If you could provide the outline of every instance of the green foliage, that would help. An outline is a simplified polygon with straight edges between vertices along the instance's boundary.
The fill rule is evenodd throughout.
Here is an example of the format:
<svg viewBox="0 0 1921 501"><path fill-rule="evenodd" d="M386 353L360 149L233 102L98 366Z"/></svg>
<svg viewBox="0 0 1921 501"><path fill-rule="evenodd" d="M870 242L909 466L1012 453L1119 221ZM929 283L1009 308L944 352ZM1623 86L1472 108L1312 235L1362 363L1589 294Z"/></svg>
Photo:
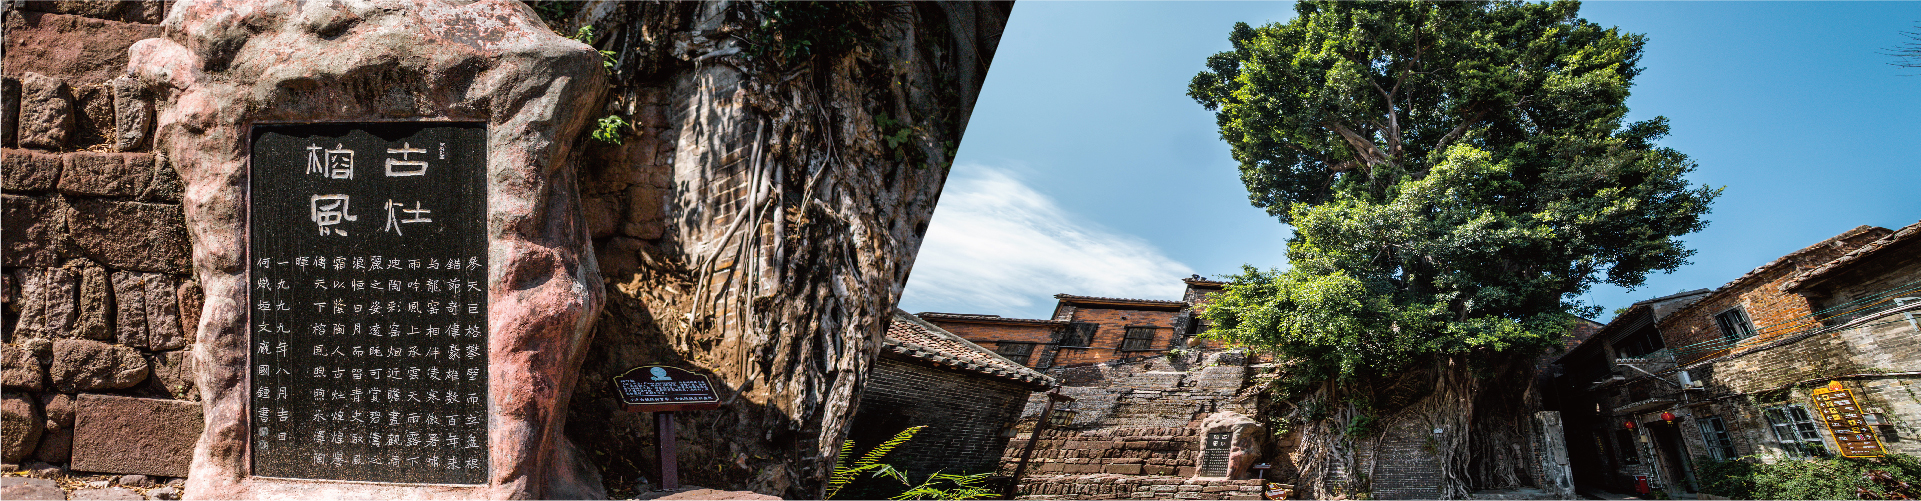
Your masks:
<svg viewBox="0 0 1921 501"><path fill-rule="evenodd" d="M1476 2L1370 3L1300 2L1294 21L1255 28L1237 22L1229 36L1234 50L1213 55L1187 93L1216 114L1222 137L1231 145L1252 202L1294 227L1286 272L1245 268L1205 311L1214 338L1269 348L1302 361L1300 377L1311 380L1389 375L1435 356L1501 352L1526 353L1555 344L1578 316L1600 312L1573 299L1596 283L1638 287L1651 271L1673 271L1693 253L1674 238L1704 228L1703 216L1720 190L1688 187L1683 177L1695 167L1685 154L1653 144L1669 131L1665 117L1625 124L1626 99L1645 40L1579 19L1574 1L1537 4Z"/></svg>
<svg viewBox="0 0 1921 501"><path fill-rule="evenodd" d="M855 445L853 440L844 441L837 456L834 469L829 478L826 498L832 498L862 474L871 472L873 477L888 476L896 478L904 484L908 483L905 474L880 460L894 449L907 442L926 425L907 428L888 440L874 447L856 461L849 463Z"/></svg>
<svg viewBox="0 0 1921 501"><path fill-rule="evenodd" d="M950 500L955 499L980 499L993 497L997 494L986 488L985 481L993 472L986 472L968 475L948 474L937 472L930 475L926 481L898 495L888 498L893 500L922 499Z"/></svg>
<svg viewBox="0 0 1921 501"><path fill-rule="evenodd" d="M631 124L617 115L609 115L598 120L598 125L591 134L592 138L606 143L617 144L622 144L622 130Z"/></svg>
<svg viewBox="0 0 1921 501"><path fill-rule="evenodd" d="M588 45L591 47L594 41L594 29L592 25L580 27L578 31L570 38ZM598 53L603 56L603 68L611 73L618 62L615 56L617 52L612 50L597 50Z"/></svg>
<svg viewBox="0 0 1921 501"><path fill-rule="evenodd" d="M559 26L563 24L578 12L583 2L568 0L549 0L545 1L533 1L527 2L541 19L550 26Z"/></svg>
<svg viewBox="0 0 1921 501"><path fill-rule="evenodd" d="M784 1L763 4L759 11L761 22L759 27L746 33L743 38L752 47L754 58L782 63L793 63L820 55L839 54L852 49L862 40L871 36L869 26L871 18L881 14L873 5L863 2Z"/></svg>
<svg viewBox="0 0 1921 501"><path fill-rule="evenodd" d="M1718 461L1704 457L1697 457L1695 463L1702 492L1735 499L1900 499L1902 495L1911 497L1918 494L1915 485L1921 485L1921 461L1912 455L1896 454L1881 458L1848 458L1842 457L1762 463L1753 456L1729 461Z"/></svg>

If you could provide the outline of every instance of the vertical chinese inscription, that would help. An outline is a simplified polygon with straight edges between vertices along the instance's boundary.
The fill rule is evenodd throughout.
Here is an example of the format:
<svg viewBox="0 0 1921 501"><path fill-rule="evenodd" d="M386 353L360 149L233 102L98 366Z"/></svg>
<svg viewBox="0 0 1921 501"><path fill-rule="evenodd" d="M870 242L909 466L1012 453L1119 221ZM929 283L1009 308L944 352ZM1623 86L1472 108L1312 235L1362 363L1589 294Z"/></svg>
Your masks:
<svg viewBox="0 0 1921 501"><path fill-rule="evenodd" d="M486 183L485 127L480 124L410 122L256 126L251 151L248 275L250 351L250 434L254 475L277 477L408 483L485 484L488 470Z"/></svg>

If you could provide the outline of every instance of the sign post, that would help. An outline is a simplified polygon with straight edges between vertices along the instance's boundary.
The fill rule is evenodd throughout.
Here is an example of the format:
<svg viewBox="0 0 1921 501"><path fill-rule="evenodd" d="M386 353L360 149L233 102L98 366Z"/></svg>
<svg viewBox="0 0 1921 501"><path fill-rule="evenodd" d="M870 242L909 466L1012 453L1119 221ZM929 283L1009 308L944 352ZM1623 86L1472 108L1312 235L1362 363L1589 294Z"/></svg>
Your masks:
<svg viewBox="0 0 1921 501"><path fill-rule="evenodd" d="M720 405L717 394L705 376L680 368L655 365L634 368L613 379L627 412L654 412L660 468L661 489L675 489L679 487L678 479L674 413L680 411L717 409Z"/></svg>
<svg viewBox="0 0 1921 501"><path fill-rule="evenodd" d="M1844 457L1880 457L1886 455L1885 448L1868 424L1850 390L1838 381L1831 381L1827 387L1815 390L1811 394L1818 412L1826 423Z"/></svg>

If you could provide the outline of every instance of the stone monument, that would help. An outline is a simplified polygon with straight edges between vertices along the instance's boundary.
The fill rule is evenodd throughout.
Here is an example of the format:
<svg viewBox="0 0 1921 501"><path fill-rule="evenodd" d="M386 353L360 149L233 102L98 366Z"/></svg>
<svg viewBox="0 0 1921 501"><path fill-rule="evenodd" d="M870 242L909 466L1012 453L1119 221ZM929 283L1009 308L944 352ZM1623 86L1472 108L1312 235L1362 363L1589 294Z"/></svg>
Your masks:
<svg viewBox="0 0 1921 501"><path fill-rule="evenodd" d="M524 4L510 1L233 1L177 2L162 24L164 36L136 42L129 50L129 73L157 97L155 143L182 172L186 218L193 245L193 270L206 295L194 352L207 427L194 452L187 492L205 498L605 498L597 475L562 434L568 399L604 289L581 220L572 149L606 86L598 52L550 31Z"/></svg>

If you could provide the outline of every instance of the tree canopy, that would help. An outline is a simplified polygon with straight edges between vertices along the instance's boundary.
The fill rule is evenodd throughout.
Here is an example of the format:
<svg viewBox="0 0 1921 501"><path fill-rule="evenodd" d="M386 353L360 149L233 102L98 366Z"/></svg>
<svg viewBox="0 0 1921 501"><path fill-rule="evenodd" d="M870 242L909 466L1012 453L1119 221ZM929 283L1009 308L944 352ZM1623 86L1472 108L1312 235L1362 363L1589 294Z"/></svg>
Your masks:
<svg viewBox="0 0 1921 501"><path fill-rule="evenodd" d="M1673 271L1693 253L1675 237L1700 230L1718 188L1690 187L1683 178L1695 165L1686 155L1655 143L1669 131L1665 117L1627 123L1627 97L1647 38L1581 20L1578 3L1454 2L1300 2L1294 20L1256 28L1238 22L1228 36L1234 49L1211 56L1187 94L1216 114L1222 138L1231 145L1252 202L1294 227L1285 271L1244 270L1205 311L1216 338L1269 347L1306 362L1314 375L1339 378L1389 372L1431 355L1526 351L1550 345L1567 333L1574 316L1599 312L1574 298L1598 282L1636 288L1651 271Z"/></svg>

